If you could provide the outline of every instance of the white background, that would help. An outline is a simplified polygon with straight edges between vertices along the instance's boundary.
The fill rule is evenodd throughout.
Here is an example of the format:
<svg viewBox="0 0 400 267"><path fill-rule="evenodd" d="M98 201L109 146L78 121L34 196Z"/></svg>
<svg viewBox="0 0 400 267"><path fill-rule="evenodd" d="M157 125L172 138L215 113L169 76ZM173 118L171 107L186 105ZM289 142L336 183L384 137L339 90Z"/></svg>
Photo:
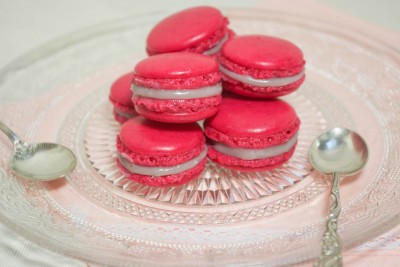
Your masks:
<svg viewBox="0 0 400 267"><path fill-rule="evenodd" d="M221 7L228 6L241 6L248 7L262 5L263 0L245 0L216 1L204 0L183 1L171 0L166 1L142 0L68 0L0 0L0 68L15 58L40 45L51 40L82 28L87 27L112 20L154 10L160 11L164 9L173 10L179 10L188 6L208 4ZM320 2L349 14L396 31L400 32L400 1L395 0L320 0ZM287 3L288 7L299 0L290 0Z"/></svg>

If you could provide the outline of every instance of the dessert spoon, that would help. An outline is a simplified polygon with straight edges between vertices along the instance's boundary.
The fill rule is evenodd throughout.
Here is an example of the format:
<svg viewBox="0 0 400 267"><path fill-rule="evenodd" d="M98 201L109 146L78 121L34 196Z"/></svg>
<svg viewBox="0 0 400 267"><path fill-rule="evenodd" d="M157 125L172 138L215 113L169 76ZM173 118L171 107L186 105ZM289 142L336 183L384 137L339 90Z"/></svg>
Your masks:
<svg viewBox="0 0 400 267"><path fill-rule="evenodd" d="M0 130L7 135L13 144L14 148L13 154L10 163L11 168L14 172L16 174L27 179L39 181L47 181L65 177L70 172L74 169L77 163L74 153L69 149L59 144L51 143L41 143L33 144L22 141L10 128L0 121Z"/></svg>
<svg viewBox="0 0 400 267"><path fill-rule="evenodd" d="M340 176L345 176L352 175L360 171L366 164L368 157L368 149L366 143L360 135L350 130L343 128L334 128L325 132L315 139L310 148L309 155L309 159L313 167L320 172L327 174L333 173L333 179L331 195L332 201L325 232L322 238L322 253L319 258L315 261L314 266L322 267L335 266L335 267L342 266L342 259L341 252L342 248L340 238L337 233L338 223L338 217L341 211L339 187L339 182Z"/></svg>

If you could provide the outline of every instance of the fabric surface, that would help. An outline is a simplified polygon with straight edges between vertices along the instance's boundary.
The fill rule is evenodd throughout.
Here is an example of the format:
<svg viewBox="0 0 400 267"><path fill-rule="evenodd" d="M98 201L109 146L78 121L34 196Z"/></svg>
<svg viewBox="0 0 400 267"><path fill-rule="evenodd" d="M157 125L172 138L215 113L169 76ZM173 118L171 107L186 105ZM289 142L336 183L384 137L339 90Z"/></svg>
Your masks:
<svg viewBox="0 0 400 267"><path fill-rule="evenodd" d="M31 242L17 234L4 225L0 223L0 266L8 267L9 266L17 267L21 266L40 267L51 267L55 266L62 267L79 267L88 266L85 262L59 254L43 248Z"/></svg>

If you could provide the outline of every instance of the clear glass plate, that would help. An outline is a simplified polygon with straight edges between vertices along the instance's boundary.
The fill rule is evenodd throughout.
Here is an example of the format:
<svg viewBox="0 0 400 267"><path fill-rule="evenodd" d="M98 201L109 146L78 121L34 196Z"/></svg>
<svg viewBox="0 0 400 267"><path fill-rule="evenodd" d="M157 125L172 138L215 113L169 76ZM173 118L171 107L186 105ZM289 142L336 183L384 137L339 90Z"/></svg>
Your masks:
<svg viewBox="0 0 400 267"><path fill-rule="evenodd" d="M326 128L341 126L356 130L366 139L371 157L363 173L341 180L342 208L339 230L345 249L374 237L398 223L400 208L399 204L400 110L400 54L398 50L371 37L321 21L280 13L255 10L224 10L231 20L231 27L239 34L257 33L277 36L291 40L302 48L307 62L307 79L299 91L284 98L295 107L302 121L298 147L292 159L282 167L271 171L252 173L234 172L209 163L201 178L179 187L169 188L150 188L128 180L116 168L114 142L119 126L112 118L108 94L110 84L119 76L131 70L137 61L145 57L145 38L151 27L166 15L160 13L143 15L94 27L52 42L16 60L0 72L0 119L28 141L57 141L73 149L78 157L78 166L66 180L41 183L23 180L13 174L8 166L8 160L11 154L11 144L1 134L0 169L0 219L22 235L47 248L91 262L115 266L146 265L185 266L189 264L199 266L232 264L245 265L281 265L299 262L317 256L320 250L320 241L329 207L330 178L313 170L307 159L308 148L313 139Z"/></svg>

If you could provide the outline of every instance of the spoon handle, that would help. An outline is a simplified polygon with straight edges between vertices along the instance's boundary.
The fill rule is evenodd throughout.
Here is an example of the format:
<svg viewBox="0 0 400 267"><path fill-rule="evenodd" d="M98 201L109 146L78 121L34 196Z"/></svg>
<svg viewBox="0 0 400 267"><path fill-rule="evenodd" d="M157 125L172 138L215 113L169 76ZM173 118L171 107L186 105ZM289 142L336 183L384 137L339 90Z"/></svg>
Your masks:
<svg viewBox="0 0 400 267"><path fill-rule="evenodd" d="M314 264L315 267L341 267L342 263L341 248L342 250L340 238L337 233L338 217L341 211L339 186L340 173L333 173L333 181L331 194L332 202L330 209L330 212L326 227L327 227L322 239L322 253L319 257Z"/></svg>
<svg viewBox="0 0 400 267"><path fill-rule="evenodd" d="M21 141L21 140L10 128L0 121L0 130L7 135L8 138L13 142L14 146L20 143Z"/></svg>

